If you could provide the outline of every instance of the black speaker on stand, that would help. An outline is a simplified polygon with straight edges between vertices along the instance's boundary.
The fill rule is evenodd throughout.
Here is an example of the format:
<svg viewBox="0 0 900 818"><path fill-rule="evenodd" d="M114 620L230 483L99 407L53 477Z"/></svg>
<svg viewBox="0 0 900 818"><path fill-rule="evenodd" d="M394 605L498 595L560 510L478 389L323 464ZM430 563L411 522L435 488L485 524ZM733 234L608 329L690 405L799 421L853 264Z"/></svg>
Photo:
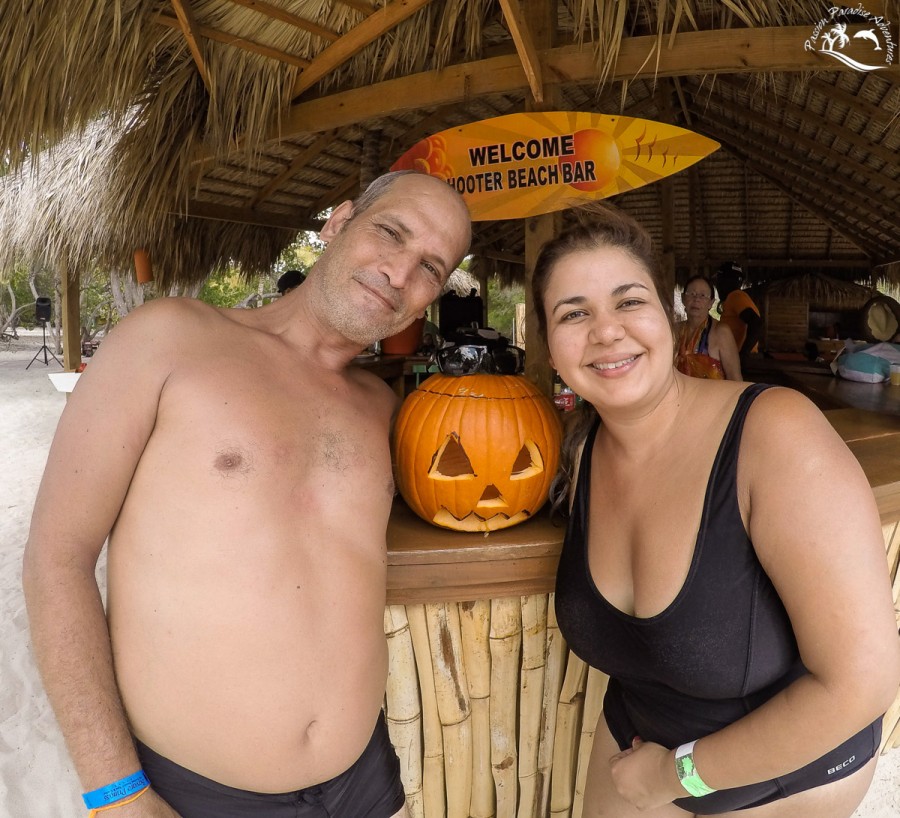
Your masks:
<svg viewBox="0 0 900 818"><path fill-rule="evenodd" d="M48 355L51 357L62 367L63 365L52 351L48 347L46 343L46 324L51 318L51 300L47 297L37 297L35 307L35 318L41 324L43 341L42 345L30 362L26 367L26 371L37 359L43 352L43 361L45 365L49 366Z"/></svg>

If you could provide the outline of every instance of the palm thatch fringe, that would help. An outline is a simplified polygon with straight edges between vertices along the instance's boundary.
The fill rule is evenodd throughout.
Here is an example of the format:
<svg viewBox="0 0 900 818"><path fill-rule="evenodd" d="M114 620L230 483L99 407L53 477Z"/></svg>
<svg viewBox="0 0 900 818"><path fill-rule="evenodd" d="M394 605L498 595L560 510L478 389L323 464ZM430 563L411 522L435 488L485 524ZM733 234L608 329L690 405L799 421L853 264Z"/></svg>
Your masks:
<svg viewBox="0 0 900 818"><path fill-rule="evenodd" d="M142 106L147 127L145 147L167 142L164 127L174 118L197 122L197 133L180 147L190 155L202 146L216 155L232 148L238 134L251 155L289 100L299 67L209 38L200 38L210 81L209 91L204 86L180 28L176 27L169 0L44 0L40 3L5 2L0 9L0 37L6 46L0 56L0 75L3 79L0 116L0 148L14 165L102 116L122 117L136 102ZM469 59L481 51L483 21L488 19L489 0L431 3L352 56L322 82L323 89L347 88L430 68L441 68L451 57ZM221 34L286 54L300 63L313 61L330 42L320 36L225 0L193 0L193 16ZM364 20L366 15L347 4L306 0L282 0L278 8L342 36Z"/></svg>
<svg viewBox="0 0 900 818"><path fill-rule="evenodd" d="M862 307L876 292L873 288L815 273L805 274L772 282L765 288L768 294L807 302L812 305L822 307L857 309Z"/></svg>
<svg viewBox="0 0 900 818"><path fill-rule="evenodd" d="M70 136L15 173L0 178L0 270L10 270L18 259L36 260L52 268L78 271L95 264L118 269L130 269L135 249L148 249L157 282L163 288L200 281L211 271L234 262L247 274L267 270L296 235L295 231L174 216L178 204L174 177L158 183L149 164L132 164L135 153L126 144L137 139L133 131L123 131L124 123L105 119L93 123L81 133ZM177 152L170 164L178 165Z"/></svg>

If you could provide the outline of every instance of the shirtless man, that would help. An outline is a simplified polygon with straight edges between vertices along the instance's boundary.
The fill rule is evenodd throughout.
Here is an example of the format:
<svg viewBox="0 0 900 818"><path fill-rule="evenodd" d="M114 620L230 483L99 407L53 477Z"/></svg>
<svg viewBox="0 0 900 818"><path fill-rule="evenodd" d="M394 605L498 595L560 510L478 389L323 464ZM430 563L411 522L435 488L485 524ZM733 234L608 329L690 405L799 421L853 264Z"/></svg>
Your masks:
<svg viewBox="0 0 900 818"><path fill-rule="evenodd" d="M382 627L386 582L386 527L393 495L388 436L394 393L375 376L349 365L362 348L407 326L433 301L469 245L471 224L464 203L448 185L424 175L390 174L376 181L357 202L337 206L320 235L329 244L302 286L260 310L225 310L187 299L159 299L135 311L103 343L62 414L39 493L25 556L24 581L34 649L44 682L86 793L104 789L144 768L151 788L140 780L120 786L113 799L127 792L141 796L118 801L110 818L274 818L308 816L385 818L405 814L398 767L380 711L387 673L387 649ZM107 617L95 581L95 563L109 535Z"/></svg>

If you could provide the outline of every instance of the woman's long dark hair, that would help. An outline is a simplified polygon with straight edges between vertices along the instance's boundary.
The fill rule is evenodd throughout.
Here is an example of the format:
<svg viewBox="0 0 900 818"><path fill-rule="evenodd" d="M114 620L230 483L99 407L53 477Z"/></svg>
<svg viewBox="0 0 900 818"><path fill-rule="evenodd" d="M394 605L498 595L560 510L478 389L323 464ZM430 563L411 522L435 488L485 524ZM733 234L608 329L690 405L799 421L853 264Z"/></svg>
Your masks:
<svg viewBox="0 0 900 818"><path fill-rule="evenodd" d="M667 292L649 234L637 221L617 208L601 202L591 202L566 211L575 221L543 246L536 261L531 284L533 301L540 335L547 344L547 317L545 309L545 293L551 276L557 264L570 254L604 248L614 248L624 251L646 270L650 276L671 328L674 323L673 293ZM581 405L573 419L567 422L559 469L549 489L553 512L568 511L568 495L575 471L575 456L581 443L598 417L595 408L585 400Z"/></svg>

